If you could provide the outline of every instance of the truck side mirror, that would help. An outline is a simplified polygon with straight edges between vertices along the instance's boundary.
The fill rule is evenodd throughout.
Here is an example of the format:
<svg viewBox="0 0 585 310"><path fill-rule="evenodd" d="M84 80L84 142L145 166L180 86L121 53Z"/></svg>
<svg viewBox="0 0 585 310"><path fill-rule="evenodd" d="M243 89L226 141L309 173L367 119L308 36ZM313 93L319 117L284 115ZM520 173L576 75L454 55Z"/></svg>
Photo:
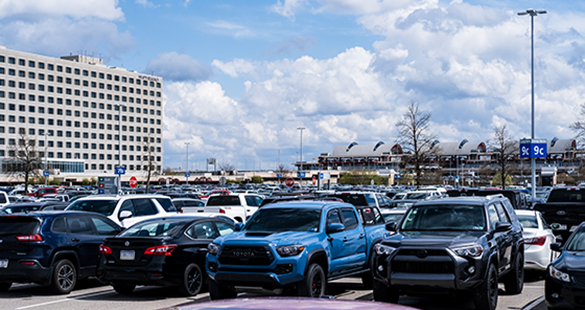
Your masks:
<svg viewBox="0 0 585 310"><path fill-rule="evenodd" d="M396 231L397 223L395 222L390 222L385 224L385 229L389 231L395 232Z"/></svg>
<svg viewBox="0 0 585 310"><path fill-rule="evenodd" d="M237 231L241 231L244 225L243 223L237 222L239 223L235 223L234 230Z"/></svg>
<svg viewBox="0 0 585 310"><path fill-rule="evenodd" d="M553 251L559 252L563 250L561 248L561 243L557 242L555 242L550 244L550 249Z"/></svg>
<svg viewBox="0 0 585 310"><path fill-rule="evenodd" d="M512 226L510 223L504 222L497 222L495 228L495 232L505 232L511 230Z"/></svg>
<svg viewBox="0 0 585 310"><path fill-rule="evenodd" d="M326 232L329 233L334 233L339 232L345 230L345 226L343 224L339 223L332 223L328 225Z"/></svg>

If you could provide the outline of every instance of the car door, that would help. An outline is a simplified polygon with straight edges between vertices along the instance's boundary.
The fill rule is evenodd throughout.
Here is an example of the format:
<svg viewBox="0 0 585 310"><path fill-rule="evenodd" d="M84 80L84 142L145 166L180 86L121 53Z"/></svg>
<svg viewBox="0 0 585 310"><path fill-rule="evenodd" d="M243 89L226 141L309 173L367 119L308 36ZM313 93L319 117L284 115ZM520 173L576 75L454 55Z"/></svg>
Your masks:
<svg viewBox="0 0 585 310"><path fill-rule="evenodd" d="M190 241L184 243L184 250L183 248L184 257L181 258L181 262L185 262L187 264L190 262L194 262L200 266L200 268L204 268L205 264L205 259L207 252L207 245L219 236L218 230L210 219L209 221L202 221L194 223L185 230L185 234Z"/></svg>
<svg viewBox="0 0 585 310"><path fill-rule="evenodd" d="M499 269L500 272L510 268L512 260L511 254L512 256L513 236L511 230L499 232L495 232L495 230L497 223L510 223L510 221L502 206L499 202L495 202L488 206L488 211L492 228L494 231L494 237L498 247Z"/></svg>
<svg viewBox="0 0 585 310"><path fill-rule="evenodd" d="M98 236L95 231L88 215L67 215L66 220L69 237L69 243L78 255L80 268L79 273L81 277L86 277L95 274L95 269L97 265L99 257L99 246L103 241L103 236Z"/></svg>
<svg viewBox="0 0 585 310"><path fill-rule="evenodd" d="M359 220L353 208L349 207L342 207L340 210L343 223L345 225L344 248L344 255L346 258L347 268L354 268L362 266L366 261L366 249L365 232L363 226L359 225Z"/></svg>
<svg viewBox="0 0 585 310"><path fill-rule="evenodd" d="M345 231L339 231L341 232L328 233L328 237L327 240L329 241L331 257L331 264L329 269L330 273L334 273L342 269L343 267L344 245ZM325 230L331 224L336 223L343 224L340 213L338 209L330 209L327 214Z"/></svg>
<svg viewBox="0 0 585 310"><path fill-rule="evenodd" d="M134 224L144 220L156 217L158 212L156 208L149 198L134 198L129 200L133 206L135 211L134 215L130 218L125 219L121 222L123 227L128 227Z"/></svg>

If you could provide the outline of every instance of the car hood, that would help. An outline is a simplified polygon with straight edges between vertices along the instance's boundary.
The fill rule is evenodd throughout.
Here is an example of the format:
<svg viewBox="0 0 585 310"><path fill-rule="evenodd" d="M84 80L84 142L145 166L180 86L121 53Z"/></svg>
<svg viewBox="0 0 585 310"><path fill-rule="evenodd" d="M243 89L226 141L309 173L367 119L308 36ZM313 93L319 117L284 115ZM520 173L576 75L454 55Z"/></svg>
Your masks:
<svg viewBox="0 0 585 310"><path fill-rule="evenodd" d="M395 247L400 246L414 246L418 247L422 246L427 247L449 247L462 244L474 243L484 235L485 231L402 231L382 243Z"/></svg>
<svg viewBox="0 0 585 310"><path fill-rule="evenodd" d="M272 244L276 246L283 245L302 244L306 244L309 238L317 238L318 234L319 233L313 232L287 231L283 232L242 231L240 232L235 232L215 241L217 243L246 243L257 243Z"/></svg>
<svg viewBox="0 0 585 310"><path fill-rule="evenodd" d="M581 251L564 251L562 254L562 259L554 266L558 268L562 268L565 270L581 271L585 271L585 252Z"/></svg>

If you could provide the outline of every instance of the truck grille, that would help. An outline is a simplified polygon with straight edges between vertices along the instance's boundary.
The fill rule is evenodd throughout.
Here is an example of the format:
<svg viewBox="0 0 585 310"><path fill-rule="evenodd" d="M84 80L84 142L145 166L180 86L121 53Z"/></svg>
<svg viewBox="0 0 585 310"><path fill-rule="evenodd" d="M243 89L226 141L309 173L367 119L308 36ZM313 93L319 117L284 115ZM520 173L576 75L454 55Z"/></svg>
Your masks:
<svg viewBox="0 0 585 310"><path fill-rule="evenodd" d="M225 246L219 254L218 259L221 264L232 265L261 266L265 266L269 265L273 262L274 258L268 247L258 246Z"/></svg>
<svg viewBox="0 0 585 310"><path fill-rule="evenodd" d="M392 272L417 273L443 274L454 273L454 267L452 262L417 262L397 261L393 261L391 266Z"/></svg>

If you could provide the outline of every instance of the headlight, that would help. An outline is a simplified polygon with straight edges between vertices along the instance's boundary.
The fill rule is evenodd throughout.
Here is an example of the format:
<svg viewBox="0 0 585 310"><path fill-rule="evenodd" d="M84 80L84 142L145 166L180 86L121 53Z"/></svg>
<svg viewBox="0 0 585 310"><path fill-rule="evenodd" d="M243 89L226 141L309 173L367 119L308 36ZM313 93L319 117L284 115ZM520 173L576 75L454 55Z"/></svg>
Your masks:
<svg viewBox="0 0 585 310"><path fill-rule="evenodd" d="M299 245L289 245L287 246L281 246L276 248L276 250L281 257L295 256L296 255L300 254L305 248L305 246Z"/></svg>
<svg viewBox="0 0 585 310"><path fill-rule="evenodd" d="M376 254L381 256L384 255L389 255L393 252L394 252L396 248L380 244L376 244L374 247L374 250Z"/></svg>
<svg viewBox="0 0 585 310"><path fill-rule="evenodd" d="M483 252L483 247L477 244L466 246L454 248L451 249L456 253L456 255L463 257L471 257L476 258L481 256Z"/></svg>
<svg viewBox="0 0 585 310"><path fill-rule="evenodd" d="M208 246L208 253L214 255L218 253L220 247L219 246L219 245L212 243L211 242Z"/></svg>
<svg viewBox="0 0 585 310"><path fill-rule="evenodd" d="M552 266L550 266L549 271L550 276L564 282L571 282L571 278L570 275L557 269Z"/></svg>

